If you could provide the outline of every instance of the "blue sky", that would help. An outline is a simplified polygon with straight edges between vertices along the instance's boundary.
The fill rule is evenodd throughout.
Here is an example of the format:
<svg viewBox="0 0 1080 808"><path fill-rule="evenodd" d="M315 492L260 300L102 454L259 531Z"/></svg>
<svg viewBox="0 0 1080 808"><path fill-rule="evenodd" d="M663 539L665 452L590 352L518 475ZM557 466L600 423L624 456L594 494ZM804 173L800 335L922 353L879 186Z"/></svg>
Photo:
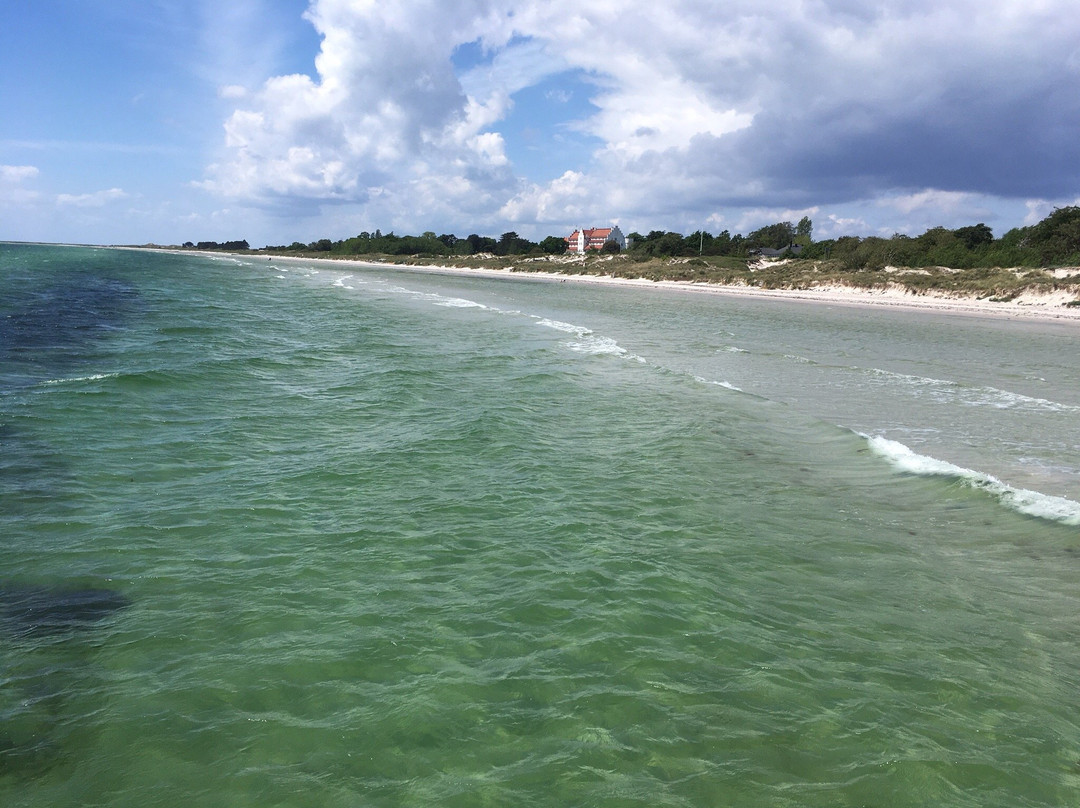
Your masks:
<svg viewBox="0 0 1080 808"><path fill-rule="evenodd" d="M1080 200L1080 19L1073 0L879 0L669 0L507 2L503 0L311 0L42 0L3 5L0 62L0 239L118 243L248 239L254 245L348 237L364 230L498 235L511 229L532 238L616 222L627 232L659 229L745 232L766 224L811 216L817 237L906 233L985 222L999 235Z"/></svg>

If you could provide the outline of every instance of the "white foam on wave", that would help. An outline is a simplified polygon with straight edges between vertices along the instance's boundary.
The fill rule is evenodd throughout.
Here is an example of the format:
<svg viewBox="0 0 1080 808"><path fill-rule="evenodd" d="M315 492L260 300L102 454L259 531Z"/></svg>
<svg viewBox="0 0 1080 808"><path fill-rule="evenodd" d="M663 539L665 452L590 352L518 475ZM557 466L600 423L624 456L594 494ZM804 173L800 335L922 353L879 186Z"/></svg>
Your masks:
<svg viewBox="0 0 1080 808"><path fill-rule="evenodd" d="M435 305L450 308L471 308L488 309L489 307L478 302L463 298L448 297L436 294L424 295L424 299L430 300Z"/></svg>
<svg viewBox="0 0 1080 808"><path fill-rule="evenodd" d="M593 330L586 327L546 318L537 318L537 325L574 335L576 339L566 343L567 347L577 352L595 355L611 355L622 356L641 363L648 363L645 359L628 351L611 338L596 334Z"/></svg>
<svg viewBox="0 0 1080 808"><path fill-rule="evenodd" d="M976 388L981 397L974 397L969 403L975 406L991 406L1001 409L1025 408L1053 412L1075 412L1080 411L1080 407L990 387Z"/></svg>
<svg viewBox="0 0 1080 808"><path fill-rule="evenodd" d="M41 383L43 385L57 385L78 383L92 381L96 381L115 377L120 374L114 373L96 374L86 376L48 380Z"/></svg>
<svg viewBox="0 0 1080 808"><path fill-rule="evenodd" d="M743 392L742 389L726 381L717 381L694 375L694 380L700 383L723 387L723 388L737 392Z"/></svg>
<svg viewBox="0 0 1080 808"><path fill-rule="evenodd" d="M429 302L437 306L448 308L472 308L488 310L492 307L469 299L449 296L436 293L427 293L405 287L393 285L387 285L386 291L396 294L406 295L414 299Z"/></svg>
<svg viewBox="0 0 1080 808"><path fill-rule="evenodd" d="M594 355L611 355L622 356L641 363L648 363L645 359L628 351L611 338L596 334L592 329L574 324L533 315L525 315L536 320L537 324L549 328L571 335L576 338L565 343L567 347L576 352ZM520 311L501 310L470 299L425 292L388 283L383 288L390 293L404 296L445 308L478 309L499 314L522 315ZM333 287L349 289L354 288L345 282L354 278L352 274L336 278L333 283Z"/></svg>
<svg viewBox="0 0 1080 808"><path fill-rule="evenodd" d="M958 382L898 373L873 367L870 374L890 380L900 382L913 387L927 388L933 396L943 401L956 401L967 406L984 407L991 407L999 409L1025 409L1046 412L1080 412L1080 407L1022 394L988 386L968 387Z"/></svg>
<svg viewBox="0 0 1080 808"><path fill-rule="evenodd" d="M539 318L537 324L541 326L551 328L556 330L581 336L593 333L591 329L560 321L543 318Z"/></svg>
<svg viewBox="0 0 1080 808"><path fill-rule="evenodd" d="M879 436L861 435L867 440L871 450L901 471L920 476L937 476L954 478L973 488L986 491L1008 507L1023 514L1071 525L1080 525L1080 503L1063 497L1048 495L1026 489L1012 487L992 476L928 456L918 454L904 444Z"/></svg>
<svg viewBox="0 0 1080 808"><path fill-rule="evenodd" d="M567 343L567 347L577 352L596 355L606 354L623 356L628 354L627 350L619 345L616 341L611 338L588 334L585 338Z"/></svg>

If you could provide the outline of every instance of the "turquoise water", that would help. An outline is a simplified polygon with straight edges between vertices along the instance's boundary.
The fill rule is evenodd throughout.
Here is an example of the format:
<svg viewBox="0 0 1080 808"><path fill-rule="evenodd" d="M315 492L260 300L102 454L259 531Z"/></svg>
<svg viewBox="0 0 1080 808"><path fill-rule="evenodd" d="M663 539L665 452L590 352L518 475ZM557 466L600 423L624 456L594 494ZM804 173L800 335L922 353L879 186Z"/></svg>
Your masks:
<svg viewBox="0 0 1080 808"><path fill-rule="evenodd" d="M923 315L516 279L458 278L397 270L82 248L0 245L0 596L6 597L0 676L0 805L568 806L1060 806L1080 801L1080 551L1080 335L1075 326ZM117 593L101 612L81 613L72 593Z"/></svg>

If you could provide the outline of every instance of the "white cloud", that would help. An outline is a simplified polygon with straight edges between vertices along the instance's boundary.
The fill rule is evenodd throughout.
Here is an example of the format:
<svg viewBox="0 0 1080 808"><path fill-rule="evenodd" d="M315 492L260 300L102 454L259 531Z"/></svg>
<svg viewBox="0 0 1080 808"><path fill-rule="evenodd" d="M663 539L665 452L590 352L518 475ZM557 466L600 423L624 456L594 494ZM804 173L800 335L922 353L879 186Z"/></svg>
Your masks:
<svg viewBox="0 0 1080 808"><path fill-rule="evenodd" d="M582 173L567 170L562 176L545 186L533 185L506 202L499 212L505 220L513 222L556 222L577 221L605 215L603 211L596 210Z"/></svg>
<svg viewBox="0 0 1080 808"><path fill-rule="evenodd" d="M1025 200L1026 214L1023 219L1022 224L1026 226L1035 224L1050 215L1056 208L1072 206L1080 206L1080 196L1056 201L1041 199Z"/></svg>
<svg viewBox="0 0 1080 808"><path fill-rule="evenodd" d="M0 165L0 181L4 184L16 184L37 177L39 173L39 168L29 165Z"/></svg>
<svg viewBox="0 0 1080 808"><path fill-rule="evenodd" d="M28 165L0 165L0 208L7 210L13 210L24 213L41 200L41 193L33 187L27 187L27 182L36 179L40 172L36 166Z"/></svg>
<svg viewBox="0 0 1080 808"><path fill-rule="evenodd" d="M821 235L828 238L859 234L866 234L872 229L870 224L861 217L846 217L830 214L823 226Z"/></svg>
<svg viewBox="0 0 1080 808"><path fill-rule="evenodd" d="M248 94L247 89L243 86L234 84L221 86L218 91L219 98L233 100L245 98Z"/></svg>
<svg viewBox="0 0 1080 808"><path fill-rule="evenodd" d="M382 8L334 0L314 3L308 15L324 38L317 60L318 80L300 74L269 79L246 108L238 109L226 123L226 157L212 168L204 187L232 197L268 204L308 199L313 202L363 202L373 197L406 201L424 199L423 185L433 183L458 192L442 205L459 205L466 200L486 198L491 188L509 180L501 135L483 129L503 114L506 98L466 98L449 64L454 43L476 38L478 26L465 8L448 9L439 4L412 4ZM459 10L467 21L465 34L454 35Z"/></svg>
<svg viewBox="0 0 1080 808"><path fill-rule="evenodd" d="M545 222L568 224L589 217L681 221L752 221L756 215L816 210L862 201L876 206L880 215L956 217L986 211L989 198L1057 198L1074 194L1080 181L1080 102L1070 90L1080 26L1071 1L959 0L945 4L890 0L869 4L838 0L787 0L671 1L467 0L450 5L436 0L407 0L392 4L338 0L313 0L306 16L323 39L313 75L278 75L245 96L238 87L222 95L242 102L226 123L225 148L201 187L248 203L314 210L327 203L349 204L370 218L429 226ZM570 123L599 143L588 166L559 166L544 177L515 176L509 127L516 92L567 73L593 83L592 112ZM451 59L459 46L478 42L490 58L457 76ZM859 218L835 214L829 226L856 225ZM555 86L547 98L568 101L571 95Z"/></svg>
<svg viewBox="0 0 1080 808"><path fill-rule="evenodd" d="M916 193L890 197L884 197L877 201L879 205L891 207L906 215L914 213L936 215L951 216L960 211L976 216L981 215L985 216L989 212L982 203L982 196L967 192L945 191L933 189L926 189Z"/></svg>
<svg viewBox="0 0 1080 808"><path fill-rule="evenodd" d="M474 68L464 73L460 79L463 91L472 98L482 99L493 96L507 96L533 85L547 77L565 71L569 66L555 47L540 39L530 38L509 43L495 55L490 64Z"/></svg>
<svg viewBox="0 0 1080 808"><path fill-rule="evenodd" d="M84 208L95 208L102 207L112 202L127 198L128 194L119 188L111 188L111 189L75 195L71 194L58 194L57 199L58 206L70 206Z"/></svg>

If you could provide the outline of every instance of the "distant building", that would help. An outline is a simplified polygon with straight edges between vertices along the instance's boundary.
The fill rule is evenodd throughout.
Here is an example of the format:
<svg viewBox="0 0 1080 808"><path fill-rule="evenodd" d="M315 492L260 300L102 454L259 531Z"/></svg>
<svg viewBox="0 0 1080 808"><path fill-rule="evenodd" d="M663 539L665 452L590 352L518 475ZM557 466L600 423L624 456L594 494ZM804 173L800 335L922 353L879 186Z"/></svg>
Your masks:
<svg viewBox="0 0 1080 808"><path fill-rule="evenodd" d="M588 229L580 228L567 238L567 251L583 255L588 250L600 250L609 241L613 241L619 246L620 250L625 250L629 246L626 238L618 227L618 226L607 228L596 228Z"/></svg>
<svg viewBox="0 0 1080 808"><path fill-rule="evenodd" d="M756 255L762 257L779 257L787 253L796 256L802 253L803 246L798 244L793 244L783 249L763 248L757 248L748 250L747 255Z"/></svg>

